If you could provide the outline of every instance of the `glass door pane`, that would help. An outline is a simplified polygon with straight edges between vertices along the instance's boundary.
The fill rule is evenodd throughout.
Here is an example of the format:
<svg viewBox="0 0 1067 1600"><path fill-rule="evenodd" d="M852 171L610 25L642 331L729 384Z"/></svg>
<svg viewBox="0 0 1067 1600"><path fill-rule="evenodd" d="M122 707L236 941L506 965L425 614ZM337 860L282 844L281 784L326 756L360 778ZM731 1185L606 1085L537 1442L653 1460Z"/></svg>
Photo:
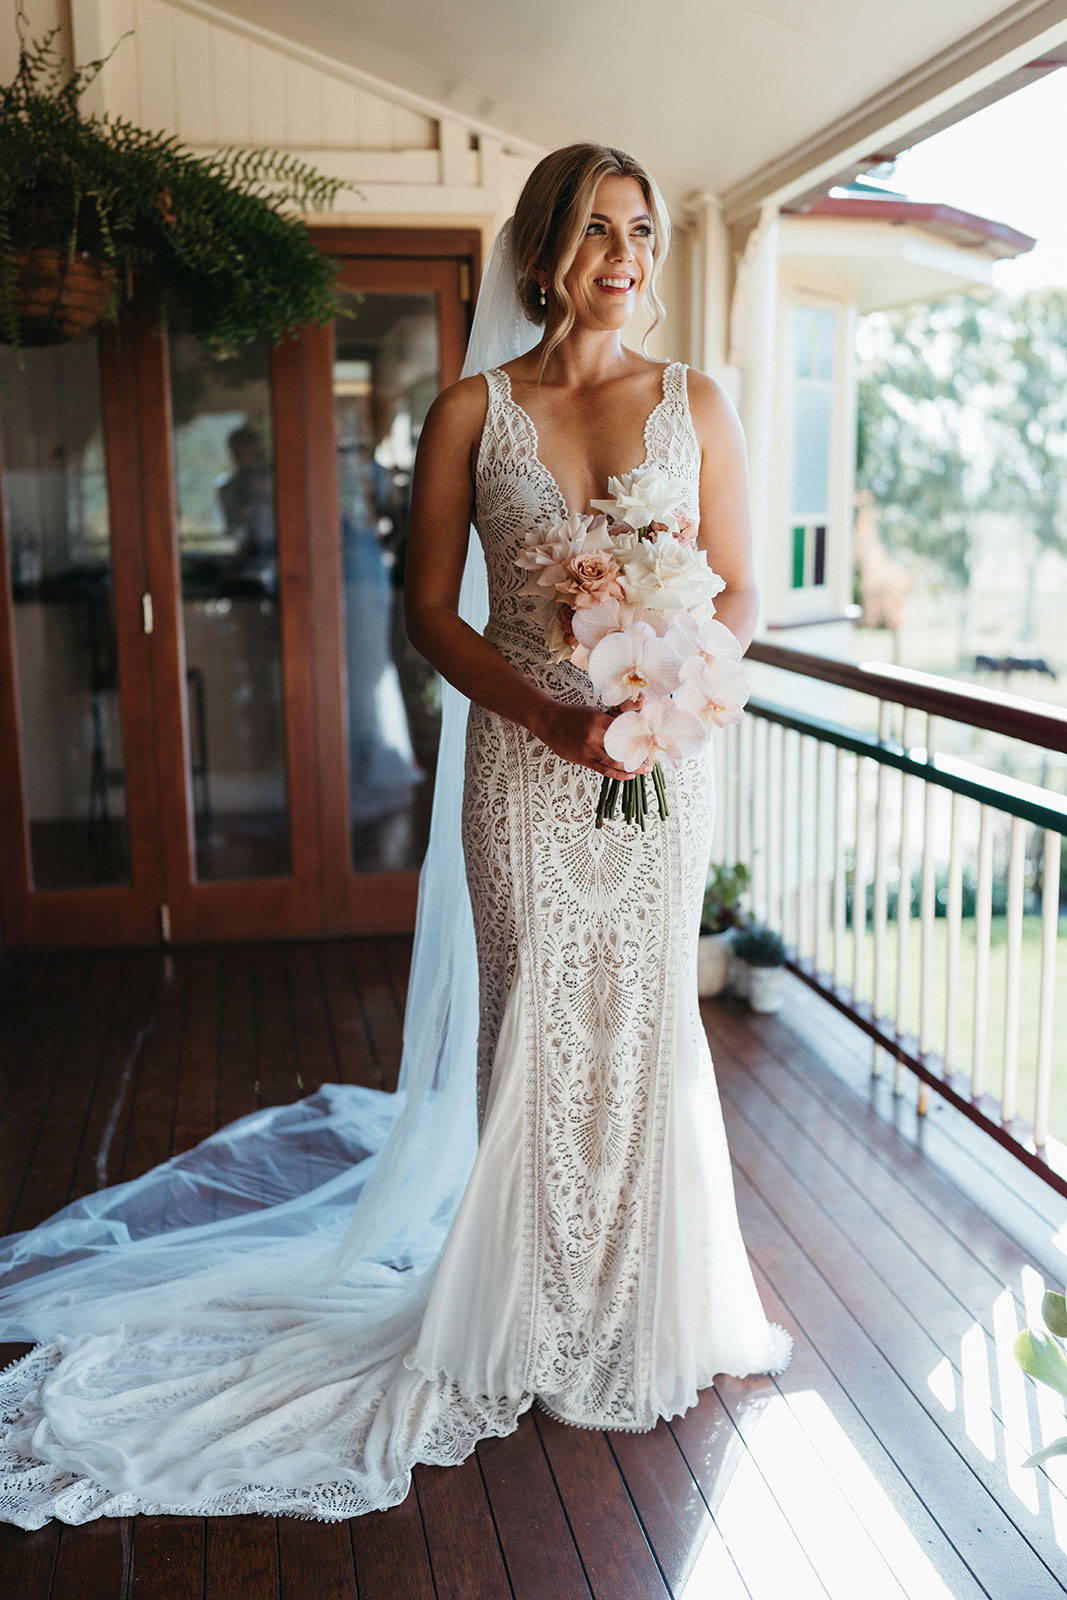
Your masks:
<svg viewBox="0 0 1067 1600"><path fill-rule="evenodd" d="M97 342L92 338L19 352L0 346L0 424L3 506L12 578L15 663L33 889L54 890L129 884L131 868L112 579L112 555Z"/></svg>
<svg viewBox="0 0 1067 1600"><path fill-rule="evenodd" d="M427 411L440 386L437 294L345 290L336 332L333 379L347 683L346 735L348 750L351 865L357 873L418 869L425 853L440 723L440 677L409 643L403 619L403 582L411 476L416 444Z"/></svg>
<svg viewBox="0 0 1067 1600"><path fill-rule="evenodd" d="M279 607L269 345L264 342L224 361L211 358L191 336L176 334L169 341L189 747L187 752L195 817L196 871L199 881L283 877L291 871Z"/></svg>

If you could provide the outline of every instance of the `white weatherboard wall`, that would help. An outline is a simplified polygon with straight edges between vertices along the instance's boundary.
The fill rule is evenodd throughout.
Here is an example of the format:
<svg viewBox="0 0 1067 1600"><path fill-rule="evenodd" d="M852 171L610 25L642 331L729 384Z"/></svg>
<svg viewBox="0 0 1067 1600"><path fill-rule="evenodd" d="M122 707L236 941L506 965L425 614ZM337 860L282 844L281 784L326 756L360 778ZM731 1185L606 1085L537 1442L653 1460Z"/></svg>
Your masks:
<svg viewBox="0 0 1067 1600"><path fill-rule="evenodd" d="M121 113L140 125L170 130L194 149L206 151L230 145L290 149L322 171L354 185L321 220L350 226L463 226L481 229L484 259L497 229L512 210L525 178L546 150L503 134L487 124L459 117L429 100L194 0L71 0L73 51L78 62L105 55L128 28L135 31L122 42L86 99L88 105ZM675 245L661 279L661 295L668 307L668 324L648 341L650 357L693 359L688 285L688 216L676 201L670 206L676 226ZM638 347L645 327L634 322L628 340Z"/></svg>

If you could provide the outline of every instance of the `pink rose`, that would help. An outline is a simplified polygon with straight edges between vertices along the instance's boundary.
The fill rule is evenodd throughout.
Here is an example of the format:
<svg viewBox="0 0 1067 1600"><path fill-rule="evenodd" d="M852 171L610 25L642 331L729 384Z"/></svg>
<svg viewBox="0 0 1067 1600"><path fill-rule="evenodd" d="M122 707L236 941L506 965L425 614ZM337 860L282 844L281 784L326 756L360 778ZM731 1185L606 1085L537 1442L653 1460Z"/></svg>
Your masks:
<svg viewBox="0 0 1067 1600"><path fill-rule="evenodd" d="M623 599L619 568L611 554L601 550L592 550L569 557L563 564L564 578L555 585L556 591L575 609L590 607L609 597Z"/></svg>
<svg viewBox="0 0 1067 1600"><path fill-rule="evenodd" d="M692 521L686 513L680 513L678 517L678 524L676 536L681 542L691 548L695 549L698 529L697 525Z"/></svg>

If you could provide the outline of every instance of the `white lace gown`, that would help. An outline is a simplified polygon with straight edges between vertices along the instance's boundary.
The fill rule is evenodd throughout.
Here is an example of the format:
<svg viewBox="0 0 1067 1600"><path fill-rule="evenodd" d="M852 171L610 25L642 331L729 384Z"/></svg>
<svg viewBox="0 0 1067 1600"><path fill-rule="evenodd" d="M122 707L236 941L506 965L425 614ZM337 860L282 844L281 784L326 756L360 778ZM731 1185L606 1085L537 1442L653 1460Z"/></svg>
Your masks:
<svg viewBox="0 0 1067 1600"><path fill-rule="evenodd" d="M644 833L616 819L596 829L597 774L559 758L525 728L471 704L461 828L481 980L477 1100L480 1138L472 1172L438 1257L395 1318L380 1322L373 1345L353 1340L343 1294L311 1301L262 1296L237 1318L204 1307L100 1334L41 1344L0 1375L0 1518L32 1529L53 1516L72 1523L144 1512L223 1514L258 1511L337 1520L404 1500L415 1462L451 1464L467 1458L480 1437L509 1433L532 1403L574 1426L642 1431L688 1409L716 1374L780 1373L790 1360L792 1336L765 1316L739 1229L727 1140L696 988L696 942L713 826L715 741L667 775L668 819L653 810ZM582 670L549 660L513 559L528 530L567 512L560 489L539 458L535 425L512 397L507 373L492 369L476 478L476 523L486 556L490 609L485 637L552 696L572 704L602 704ZM664 368L662 397L645 424L646 459L686 485L697 510L700 451L689 414L685 364Z"/></svg>

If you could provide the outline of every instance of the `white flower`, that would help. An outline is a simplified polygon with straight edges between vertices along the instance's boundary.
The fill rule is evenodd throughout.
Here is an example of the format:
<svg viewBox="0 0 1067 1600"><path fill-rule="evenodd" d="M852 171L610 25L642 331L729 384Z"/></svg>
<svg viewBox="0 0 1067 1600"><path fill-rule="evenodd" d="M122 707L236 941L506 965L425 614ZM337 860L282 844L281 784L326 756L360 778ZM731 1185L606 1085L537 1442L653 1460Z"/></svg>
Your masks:
<svg viewBox="0 0 1067 1600"><path fill-rule="evenodd" d="M661 761L671 765L697 752L705 742L707 735L704 727L699 720L667 698L654 698L644 704L640 710L623 712L615 718L605 734L604 747L608 755L629 771L634 772L648 760Z"/></svg>
<svg viewBox="0 0 1067 1600"><path fill-rule="evenodd" d="M739 722L743 714L742 708L750 693L747 671L740 661L720 659L710 663L699 656L686 661L682 667L681 681L674 699L676 705L690 714L707 728Z"/></svg>
<svg viewBox="0 0 1067 1600"><path fill-rule="evenodd" d="M621 581L626 600L634 605L669 611L713 607L713 597L725 587L725 581L708 566L705 552L688 546L670 538L662 538L652 542L644 541L637 549L617 559L622 567Z"/></svg>
<svg viewBox="0 0 1067 1600"><path fill-rule="evenodd" d="M567 582L566 564L571 560L594 549L613 553L613 544L608 532L607 518L576 512L551 524L546 538L541 529L529 529L524 547L515 555L515 564L532 574L519 593L537 595L554 592L558 584Z"/></svg>
<svg viewBox="0 0 1067 1600"><path fill-rule="evenodd" d="M686 486L672 479L653 463L620 477L609 477L609 499L589 501L591 506L635 530L647 527L654 523L662 524L670 533L676 531L684 522L688 525Z"/></svg>
<svg viewBox="0 0 1067 1600"><path fill-rule="evenodd" d="M706 612L696 613L682 610L670 613L668 636L685 658L694 653L697 659L716 660L738 660L741 656L739 641L729 628Z"/></svg>
<svg viewBox="0 0 1067 1600"><path fill-rule="evenodd" d="M608 596L593 606L576 610L570 625L577 641L570 658L577 667L587 671L590 650L606 635L621 628L631 619L633 610L613 596Z"/></svg>
<svg viewBox="0 0 1067 1600"><path fill-rule="evenodd" d="M632 622L622 628L604 635L590 651L585 669L606 705L616 705L644 693L669 695L679 682L680 657L674 647L660 639L648 623Z"/></svg>
<svg viewBox="0 0 1067 1600"><path fill-rule="evenodd" d="M573 630L580 643L590 649L607 634L620 628L631 619L632 609L613 596L599 601L596 605L576 611L573 621Z"/></svg>

